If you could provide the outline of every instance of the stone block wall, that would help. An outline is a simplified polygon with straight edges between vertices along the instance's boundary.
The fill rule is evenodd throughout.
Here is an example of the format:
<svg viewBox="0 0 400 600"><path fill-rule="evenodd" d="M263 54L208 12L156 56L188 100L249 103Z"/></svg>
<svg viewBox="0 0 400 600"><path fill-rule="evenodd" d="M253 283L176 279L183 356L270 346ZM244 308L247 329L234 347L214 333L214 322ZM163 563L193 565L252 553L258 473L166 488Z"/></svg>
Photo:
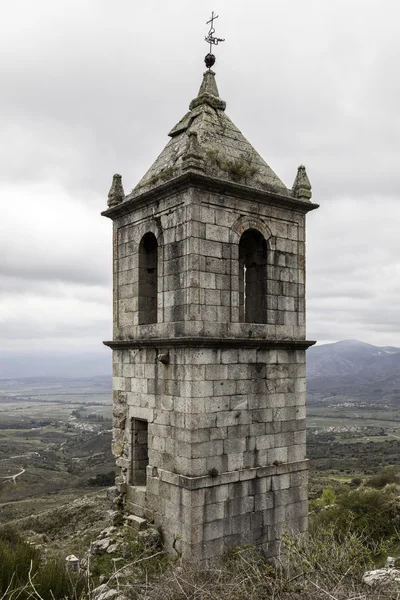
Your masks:
<svg viewBox="0 0 400 600"><path fill-rule="evenodd" d="M307 483L305 389L305 295L305 207L293 200L282 202L270 196L242 198L240 189L218 192L212 187L190 185L180 190L173 188L144 198L136 197L130 210L121 209L114 219L114 339L112 343L114 372L113 449L119 469L117 484L125 498L126 510L154 522L163 531L167 549L176 549L195 559L215 558L232 546L248 543L256 544L273 557L282 528L305 531L307 524ZM240 236L250 229L259 232L265 240L262 257L266 260L267 311L259 310L266 322L244 322L243 260L239 256ZM155 268L151 260L140 263L141 241L149 232L157 239L157 322L151 324L139 314L139 268ZM154 298L152 286L147 296Z"/></svg>
<svg viewBox="0 0 400 600"><path fill-rule="evenodd" d="M204 557L219 553L218 548L236 543L256 543L268 550L285 522L291 528L303 530L307 511L305 488L307 477L305 457L305 350L240 348L177 348L172 345L162 350L169 353L169 365L157 361L158 348L114 350L115 385L114 422L114 449L121 472L118 483L127 491L128 509L139 516L147 516L163 529L167 544L171 547L175 535L179 536L186 552L195 543L195 554ZM146 489L136 490L135 453L132 420L148 420L148 463ZM197 509L195 522L187 529L192 508L202 497L204 502L204 516ZM188 485L192 499L187 507L181 497ZM185 539L193 534L193 541Z"/></svg>
<svg viewBox="0 0 400 600"><path fill-rule="evenodd" d="M216 559L233 547L248 544L255 545L269 557L278 555L280 534L284 531L306 532L307 528L307 499L308 465L306 460L297 463L232 471L215 476L189 478L149 467L149 475L147 481L146 500L155 523L162 528L167 549L172 551L173 547L187 557L196 560Z"/></svg>
<svg viewBox="0 0 400 600"><path fill-rule="evenodd" d="M130 214L114 220L115 257L114 262L114 339L194 335L213 337L227 336L232 337L266 336L272 339L305 339L305 267L304 214L266 204L247 202L244 209L243 199L191 189L174 196L161 199L156 206L147 204ZM266 324L240 322L239 293L239 237L248 229L254 229L261 232L267 242L268 304ZM142 237L149 232L153 232L158 241L158 307L156 324L139 325L139 247Z"/></svg>
<svg viewBox="0 0 400 600"><path fill-rule="evenodd" d="M150 325L139 325L139 249L141 240L146 233L154 233L158 243L158 288L157 319L158 324L184 320L186 302L188 238L187 207L187 194L164 199L156 211L154 205L146 205L141 209L114 222L114 339L120 339L127 335L136 334L140 331L144 334L157 334L161 332Z"/></svg>
<svg viewBox="0 0 400 600"><path fill-rule="evenodd" d="M248 336L248 324L240 322L239 299L239 243L241 235L248 229L253 229L262 233L267 243L268 309L266 325L254 324L253 335L265 333L274 338L304 338L305 312L305 263L304 216L281 208L248 202L244 208L242 199L227 195L204 194L195 190L190 208L190 254L190 287L198 292L198 301L191 307L194 320L223 323L219 328L221 334Z"/></svg>

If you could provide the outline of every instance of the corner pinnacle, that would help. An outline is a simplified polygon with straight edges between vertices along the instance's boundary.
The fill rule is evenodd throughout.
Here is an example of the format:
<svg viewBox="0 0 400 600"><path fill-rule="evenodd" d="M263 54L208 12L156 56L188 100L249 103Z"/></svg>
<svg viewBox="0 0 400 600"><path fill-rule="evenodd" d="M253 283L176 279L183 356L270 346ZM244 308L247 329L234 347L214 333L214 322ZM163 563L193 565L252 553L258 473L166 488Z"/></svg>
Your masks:
<svg viewBox="0 0 400 600"><path fill-rule="evenodd" d="M298 168L297 173L292 189L295 197L301 200L306 201L310 201L312 196L312 190L310 182L304 165L300 165Z"/></svg>
<svg viewBox="0 0 400 600"><path fill-rule="evenodd" d="M108 206L111 207L116 206L124 200L125 196L124 190L122 184L122 178L120 174L114 174L111 187L108 194Z"/></svg>

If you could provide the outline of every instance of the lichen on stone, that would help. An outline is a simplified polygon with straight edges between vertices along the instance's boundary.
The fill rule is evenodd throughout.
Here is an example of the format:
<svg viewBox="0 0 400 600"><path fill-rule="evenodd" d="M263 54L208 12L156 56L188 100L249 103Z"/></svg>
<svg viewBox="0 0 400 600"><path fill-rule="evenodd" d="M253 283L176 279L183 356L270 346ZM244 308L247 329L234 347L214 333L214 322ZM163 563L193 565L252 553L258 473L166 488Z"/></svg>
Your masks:
<svg viewBox="0 0 400 600"><path fill-rule="evenodd" d="M214 167L223 172L236 182L245 181L245 182L249 179L254 177L258 170L253 161L253 157L245 154L241 154L237 157L231 158L217 148L211 148L206 151L209 166Z"/></svg>
<svg viewBox="0 0 400 600"><path fill-rule="evenodd" d="M169 166L162 170L145 181L137 185L132 191L137 191L143 188L147 187L151 187L157 184L162 183L172 178L177 172L177 168L173 166Z"/></svg>
<svg viewBox="0 0 400 600"><path fill-rule="evenodd" d="M307 201L310 201L312 194L310 181L307 174L306 169L304 165L300 165L298 168L295 180L292 189L294 196L299 199Z"/></svg>
<svg viewBox="0 0 400 600"><path fill-rule="evenodd" d="M114 174L111 187L108 194L108 206L111 207L116 206L124 200L125 196L124 190L122 184L122 178L120 174Z"/></svg>

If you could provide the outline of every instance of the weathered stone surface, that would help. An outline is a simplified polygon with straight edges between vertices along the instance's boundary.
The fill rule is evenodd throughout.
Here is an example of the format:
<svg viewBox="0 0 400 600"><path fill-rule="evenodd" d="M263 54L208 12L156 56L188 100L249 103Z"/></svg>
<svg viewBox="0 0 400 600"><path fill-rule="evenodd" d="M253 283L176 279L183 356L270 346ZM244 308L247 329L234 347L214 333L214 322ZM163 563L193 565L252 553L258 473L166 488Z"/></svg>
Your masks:
<svg viewBox="0 0 400 600"><path fill-rule="evenodd" d="M135 515L128 515L126 520L129 526L136 531L142 531L146 529L147 527L147 523L146 519L139 517Z"/></svg>
<svg viewBox="0 0 400 600"><path fill-rule="evenodd" d="M112 526L118 527L118 526L122 525L123 521L123 514L122 510L110 510L109 512L108 510L109 520ZM113 500L113 504L117 501L121 501L121 505L122 505L123 499L119 494L116 499Z"/></svg>
<svg viewBox="0 0 400 600"><path fill-rule="evenodd" d="M118 496L119 493L117 488L116 486L112 486L107 489L107 498L109 502L113 502Z"/></svg>
<svg viewBox="0 0 400 600"><path fill-rule="evenodd" d="M110 589L107 584L103 584L91 591L91 596L92 600L116 600L120 596L120 592L114 589Z"/></svg>
<svg viewBox="0 0 400 600"><path fill-rule="evenodd" d="M400 584L400 570L393 568L384 568L365 572L363 576L362 581L366 584L372 587L386 587L395 586L397 589Z"/></svg>
<svg viewBox="0 0 400 600"><path fill-rule="evenodd" d="M172 553L180 552L195 560L213 559L235 545L255 544L270 555L277 551L282 530L306 531L307 525L307 465L305 443L305 272L305 214L316 206L310 203L311 187L304 168L300 168L292 191L283 184L227 117L212 72L208 72L190 110L170 133L172 139L130 196L105 214L114 219L114 322L113 363L114 383L113 446L118 472L115 485L133 526L140 532L148 520L161 530L167 549ZM143 240L152 238L151 261ZM143 314L151 304L151 314Z"/></svg>
<svg viewBox="0 0 400 600"><path fill-rule="evenodd" d="M114 174L112 184L108 196L108 207L112 207L122 202L125 196L122 184L122 179L120 174Z"/></svg>
<svg viewBox="0 0 400 600"><path fill-rule="evenodd" d="M150 527L145 530L139 531L138 535L138 539L144 542L150 546L156 547L161 544L162 540L160 532L156 528Z"/></svg>
<svg viewBox="0 0 400 600"><path fill-rule="evenodd" d="M214 72L206 71L197 97L191 102L189 111L170 132L171 140L132 192L136 194L159 185L181 173L183 168L187 168L187 154L189 150L195 160L193 166L198 169L200 156L200 169L212 176L243 183L252 187L263 189L271 189L288 196L292 194L246 139L225 113L226 104L219 96ZM188 138L193 132L196 136L196 150L188 149Z"/></svg>
<svg viewBox="0 0 400 600"><path fill-rule="evenodd" d="M297 173L292 189L295 197L305 201L309 201L312 198L311 185L304 165L299 165Z"/></svg>
<svg viewBox="0 0 400 600"><path fill-rule="evenodd" d="M100 555L104 554L111 543L111 539L107 537L96 540L94 541L93 541L90 546L90 553L93 555Z"/></svg>
<svg viewBox="0 0 400 600"><path fill-rule="evenodd" d="M79 559L74 555L70 555L65 558L65 559L67 567L68 568L73 571L79 572L80 563Z"/></svg>

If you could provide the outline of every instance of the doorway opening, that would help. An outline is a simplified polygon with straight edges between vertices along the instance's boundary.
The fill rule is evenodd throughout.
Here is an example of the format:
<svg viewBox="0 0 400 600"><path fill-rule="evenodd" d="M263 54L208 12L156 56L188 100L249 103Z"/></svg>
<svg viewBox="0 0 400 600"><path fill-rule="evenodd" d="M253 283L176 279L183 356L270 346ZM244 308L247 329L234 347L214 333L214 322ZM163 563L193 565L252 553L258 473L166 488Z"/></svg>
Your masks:
<svg viewBox="0 0 400 600"><path fill-rule="evenodd" d="M145 420L132 418L132 422L131 441L132 445L131 450L131 466L132 470L131 477L131 483L135 486L146 486L146 468L149 462L148 455L148 422Z"/></svg>

